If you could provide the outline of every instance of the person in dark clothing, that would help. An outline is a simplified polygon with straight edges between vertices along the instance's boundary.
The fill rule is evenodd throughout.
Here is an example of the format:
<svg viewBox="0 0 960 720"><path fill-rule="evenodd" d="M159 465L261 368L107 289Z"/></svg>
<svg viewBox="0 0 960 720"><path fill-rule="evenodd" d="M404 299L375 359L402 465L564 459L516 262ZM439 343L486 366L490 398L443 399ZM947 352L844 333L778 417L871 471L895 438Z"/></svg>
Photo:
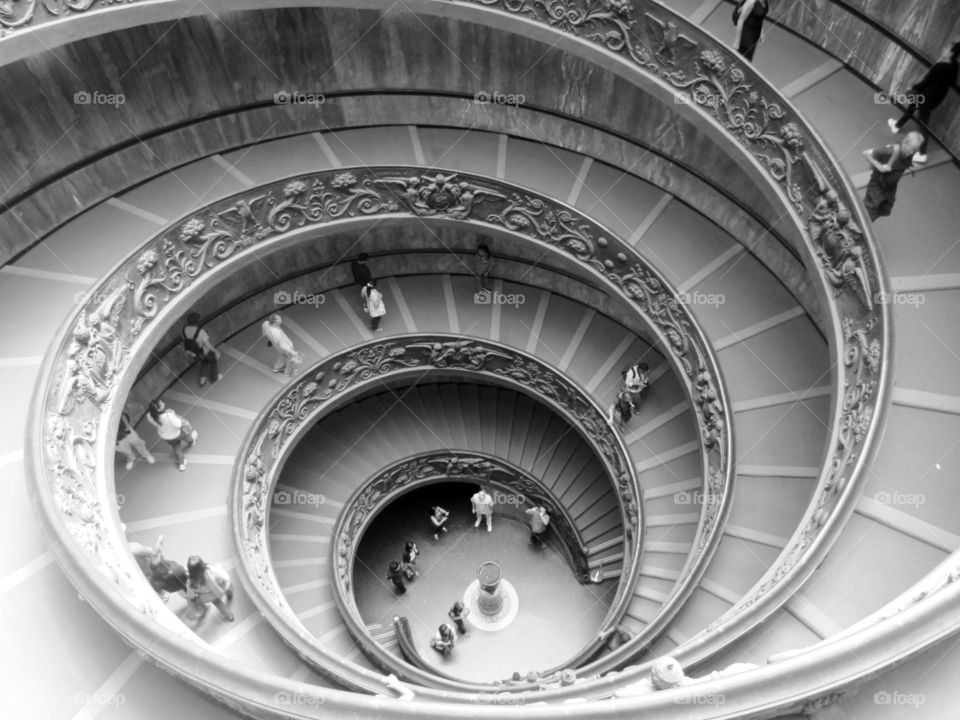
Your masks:
<svg viewBox="0 0 960 720"><path fill-rule="evenodd" d="M945 99L951 87L956 84L960 67L960 41L956 41L916 84L910 86L909 93L912 101L900 119L888 118L888 125L893 133L899 133L908 120L915 115L921 129L923 141L918 154L914 158L915 162L924 163L927 159L927 145L929 137L928 126L931 114Z"/></svg>
<svg viewBox="0 0 960 720"><path fill-rule="evenodd" d="M461 601L456 601L448 612L448 616L454 621L460 634L463 635L467 634L467 629L463 620L470 614L469 608L465 608Z"/></svg>
<svg viewBox="0 0 960 720"><path fill-rule="evenodd" d="M736 27L736 33L735 46L738 52L748 60L752 62L754 54L761 38L764 19L770 10L768 0L738 0L733 13L733 20Z"/></svg>
<svg viewBox="0 0 960 720"><path fill-rule="evenodd" d="M916 155L923 141L923 136L917 132L910 132L899 145L889 145L882 149L864 151L864 155L874 169L867 187L864 203L872 220L890 215L895 201L898 183L903 174L914 165Z"/></svg>
<svg viewBox="0 0 960 720"><path fill-rule="evenodd" d="M387 579L392 582L397 593L401 595L405 594L406 588L404 581L404 574L399 562L395 560L390 562L387 577Z"/></svg>
<svg viewBox="0 0 960 720"><path fill-rule="evenodd" d="M408 541L405 546L404 552L402 557L401 568L406 578L411 580L415 577L419 577L420 573L416 568L416 559L420 552L414 541Z"/></svg>
<svg viewBox="0 0 960 720"><path fill-rule="evenodd" d="M351 262L351 269L355 283L363 287L372 279L372 275L371 271L366 263L369 256L365 253L360 253L357 258Z"/></svg>
<svg viewBox="0 0 960 720"><path fill-rule="evenodd" d="M201 315L195 311L187 314L186 323L182 331L185 352L191 361L199 360L201 370L200 385L204 386L207 382L214 383L219 379L218 363L220 355L213 344L208 334L201 326Z"/></svg>

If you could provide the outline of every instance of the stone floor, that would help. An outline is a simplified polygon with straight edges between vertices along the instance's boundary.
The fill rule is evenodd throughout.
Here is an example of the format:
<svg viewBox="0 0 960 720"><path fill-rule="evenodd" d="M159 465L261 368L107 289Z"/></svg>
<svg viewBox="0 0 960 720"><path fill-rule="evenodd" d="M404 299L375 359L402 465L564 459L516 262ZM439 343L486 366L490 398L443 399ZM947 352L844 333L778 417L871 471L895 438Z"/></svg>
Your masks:
<svg viewBox="0 0 960 720"><path fill-rule="evenodd" d="M528 527L512 519L494 516L493 532L474 527L469 502L474 486L450 483L421 489L404 496L376 519L361 541L354 576L358 607L367 625L390 624L394 615L406 615L423 658L446 673L469 681L488 681L509 678L514 671L544 670L561 664L594 636L605 615L616 586L612 580L599 585L581 585L555 545L539 551L530 544ZM503 575L519 593L519 612L510 626L495 632L484 632L468 626L468 635L458 638L454 652L445 659L430 648L429 641L455 600L461 600L482 561L493 560L501 564ZM408 583L406 595L396 596L385 574L390 560L399 558L408 539L417 543L421 551L418 564L422 576ZM451 512L449 531L436 542L429 531L429 506L439 503Z"/></svg>

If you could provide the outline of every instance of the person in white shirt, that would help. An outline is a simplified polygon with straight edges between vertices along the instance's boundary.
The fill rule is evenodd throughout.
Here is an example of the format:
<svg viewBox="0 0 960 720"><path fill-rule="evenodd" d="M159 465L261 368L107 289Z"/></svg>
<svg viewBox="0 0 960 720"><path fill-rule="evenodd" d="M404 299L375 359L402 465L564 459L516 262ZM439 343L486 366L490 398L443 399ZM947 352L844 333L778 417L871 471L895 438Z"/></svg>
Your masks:
<svg viewBox="0 0 960 720"><path fill-rule="evenodd" d="M370 329L376 332L381 332L384 330L379 327L382 319L386 312L382 293L378 290L376 279L371 279L365 286L361 292L364 310L370 317Z"/></svg>
<svg viewBox="0 0 960 720"><path fill-rule="evenodd" d="M481 519L485 519L488 532L492 531L492 525L493 497L483 488L482 488L471 497L472 510L476 517L475 527L479 527Z"/></svg>
<svg viewBox="0 0 960 720"><path fill-rule="evenodd" d="M133 427L128 413L123 412L117 436L116 451L126 458L126 469L129 470L133 467L138 455L151 464L155 463L155 459L148 449L145 442Z"/></svg>
<svg viewBox="0 0 960 720"><path fill-rule="evenodd" d="M294 374L296 367L302 360L302 356L294 347L293 343L282 328L282 317L278 314L272 314L267 320L262 323L262 333L269 346L273 347L277 354L272 370L276 373L284 373L289 376Z"/></svg>
<svg viewBox="0 0 960 720"><path fill-rule="evenodd" d="M171 446L180 471L184 471L186 467L185 449L195 446L197 439L197 433L186 419L178 415L173 409L166 407L163 401L158 399L150 404L147 416L148 421L157 428L159 437Z"/></svg>

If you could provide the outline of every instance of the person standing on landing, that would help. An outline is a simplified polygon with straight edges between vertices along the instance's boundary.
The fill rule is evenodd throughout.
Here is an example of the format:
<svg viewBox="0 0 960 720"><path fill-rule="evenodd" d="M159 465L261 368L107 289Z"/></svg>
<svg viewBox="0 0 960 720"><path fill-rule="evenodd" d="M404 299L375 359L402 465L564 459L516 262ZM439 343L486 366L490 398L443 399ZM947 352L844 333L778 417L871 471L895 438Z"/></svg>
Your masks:
<svg viewBox="0 0 960 720"><path fill-rule="evenodd" d="M387 577L387 579L393 583L395 591L399 594L402 595L406 593L406 587L404 581L404 574L399 562L395 560L390 562Z"/></svg>
<svg viewBox="0 0 960 720"><path fill-rule="evenodd" d="M408 580L421 575L416 568L416 559L420 552L413 540L406 543L402 559L401 567L405 576Z"/></svg>
<svg viewBox="0 0 960 720"><path fill-rule="evenodd" d="M293 375L297 366L302 360L302 356L294 347L293 343L282 328L282 319L280 315L275 313L262 323L262 333L269 346L274 348L277 354L272 370L276 373L283 373L289 376Z"/></svg>
<svg viewBox="0 0 960 720"><path fill-rule="evenodd" d="M956 41L944 53L941 57L918 82L911 86L908 94L912 96L912 101L900 119L888 118L888 125L893 133L899 133L908 120L915 115L921 130L923 141L913 160L919 164L927 161L927 146L930 132L928 127L931 114L945 99L951 87L956 84L960 67L960 41Z"/></svg>
<svg viewBox="0 0 960 720"><path fill-rule="evenodd" d="M381 332L384 330L379 327L382 319L386 312L382 294L377 286L377 281L372 279L366 284L361 293L364 312L370 315L370 329L375 332Z"/></svg>
<svg viewBox="0 0 960 720"><path fill-rule="evenodd" d="M736 26L735 49L751 63L762 34L763 21L769 11L768 0L738 0L733 13L733 19Z"/></svg>
<svg viewBox="0 0 960 720"><path fill-rule="evenodd" d="M431 511L430 521L434 539L438 541L440 532L446 533L448 531L446 524L449 518L449 511L439 506L434 506Z"/></svg>
<svg viewBox="0 0 960 720"><path fill-rule="evenodd" d="M448 612L450 619L454 621L460 634L463 635L467 634L467 629L464 620L470 613L469 608L465 608L462 602L458 600L456 601Z"/></svg>
<svg viewBox="0 0 960 720"><path fill-rule="evenodd" d="M492 291L489 278L492 267L492 257L489 247L485 244L480 244L477 248L477 263L478 293L487 293Z"/></svg>
<svg viewBox="0 0 960 720"><path fill-rule="evenodd" d="M923 141L922 134L910 131L900 144L889 145L882 149L867 150L863 153L874 170L867 187L864 202L871 220L890 215L895 202L898 184L903 174L914 166L915 157Z"/></svg>
<svg viewBox="0 0 960 720"><path fill-rule="evenodd" d="M543 506L538 506L524 510L529 517L531 533L530 539L531 543L540 548L544 547L544 537L548 529L550 520L549 516L546 510Z"/></svg>
<svg viewBox="0 0 960 720"><path fill-rule="evenodd" d="M492 521L493 499L486 489L481 487L481 489L471 497L472 511L476 516L475 528L480 526L481 519L485 519L488 532L492 531Z"/></svg>

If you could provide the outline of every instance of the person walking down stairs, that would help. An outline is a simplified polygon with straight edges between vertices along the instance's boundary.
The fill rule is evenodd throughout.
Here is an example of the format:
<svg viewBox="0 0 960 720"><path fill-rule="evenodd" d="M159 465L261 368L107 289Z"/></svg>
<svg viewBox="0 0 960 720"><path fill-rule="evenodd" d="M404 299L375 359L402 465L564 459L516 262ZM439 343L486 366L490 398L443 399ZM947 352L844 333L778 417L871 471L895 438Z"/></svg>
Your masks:
<svg viewBox="0 0 960 720"><path fill-rule="evenodd" d="M430 521L434 539L438 541L440 532L446 533L448 531L446 524L449 518L449 511L439 506L434 506L431 511Z"/></svg>
<svg viewBox="0 0 960 720"><path fill-rule="evenodd" d="M200 313L192 312L187 315L186 322L182 332L185 353L190 361L200 361L200 386L206 385L208 381L212 384L218 381L220 376L218 365L220 357L220 353L214 346L207 332L202 328Z"/></svg>
<svg viewBox="0 0 960 720"><path fill-rule="evenodd" d="M927 146L930 133L929 123L932 112L940 105L947 96L951 87L956 84L960 67L960 41L956 41L950 47L919 81L910 87L907 94L908 104L907 108L899 120L892 118L888 119L888 125L894 134L899 133L908 120L916 114L916 119L920 127L923 141L913 161L924 164L927 160Z"/></svg>
<svg viewBox="0 0 960 720"><path fill-rule="evenodd" d="M384 330L380 326L381 321L386 312L382 294L378 288L377 280L371 279L365 286L361 292L361 296L363 303L363 309L370 317L370 329L375 332L381 332Z"/></svg>
<svg viewBox="0 0 960 720"><path fill-rule="evenodd" d="M401 568L405 577L409 580L420 576L420 572L416 568L416 560L420 552L417 546L414 542L410 541L406 543L402 558Z"/></svg>
<svg viewBox="0 0 960 720"><path fill-rule="evenodd" d="M176 463L180 471L184 471L186 467L185 450L196 446L198 435L187 419L177 414L172 408L168 408L162 400L158 399L150 404L147 416L148 421L156 427L160 438L166 442L172 447Z"/></svg>
<svg viewBox="0 0 960 720"><path fill-rule="evenodd" d="M277 355L272 370L276 373L283 373L288 376L292 376L303 359L302 355L296 350L293 343L282 328L282 317L274 312L262 325L262 334L267 341L268 347L273 347Z"/></svg>
<svg viewBox="0 0 960 720"><path fill-rule="evenodd" d="M137 459L137 454L151 464L155 463L155 458L149 451L144 440L136 431L131 423L129 413L123 412L118 430L116 448L116 452L124 456L126 460L126 470L132 469Z"/></svg>
<svg viewBox="0 0 960 720"><path fill-rule="evenodd" d="M225 621L233 622L235 618L227 606L233 599L232 583L227 572L220 565L211 565L204 562L200 556L191 556L188 561L187 568L187 586L186 595L192 606L193 614L198 621L204 617L208 609L208 602L216 607Z"/></svg>
<svg viewBox="0 0 960 720"><path fill-rule="evenodd" d="M372 280L372 272L367 264L368 256L366 253L360 253L357 258L351 262L351 270L354 281L360 288L361 296L361 311L363 307L362 293L367 284Z"/></svg>

